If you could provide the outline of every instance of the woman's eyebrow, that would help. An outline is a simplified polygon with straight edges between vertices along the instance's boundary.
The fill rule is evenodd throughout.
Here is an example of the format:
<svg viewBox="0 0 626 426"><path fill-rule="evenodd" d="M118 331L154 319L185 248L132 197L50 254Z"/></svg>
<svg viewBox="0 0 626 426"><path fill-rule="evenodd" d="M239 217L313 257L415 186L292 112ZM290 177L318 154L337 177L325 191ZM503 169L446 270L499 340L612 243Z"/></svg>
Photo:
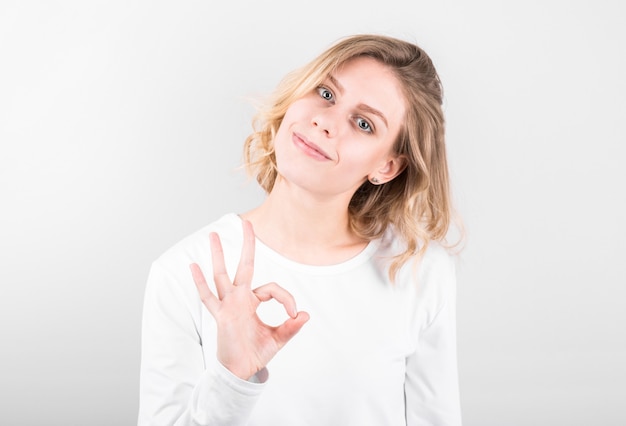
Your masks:
<svg viewBox="0 0 626 426"><path fill-rule="evenodd" d="M387 128L389 127L386 118L382 112L366 104L358 104L358 109L365 111L365 112L373 114L379 117L384 123Z"/></svg>
<svg viewBox="0 0 626 426"><path fill-rule="evenodd" d="M344 90L343 86L342 86L334 76L330 75L328 75L328 80L333 84L331 85L335 86L338 91L343 94Z"/></svg>
<svg viewBox="0 0 626 426"><path fill-rule="evenodd" d="M387 128L389 127L386 118L382 112L366 104L359 104L357 108L366 112L373 114L379 117L384 123ZM328 75L328 79L333 86L337 89L337 91L343 94L344 90L343 86L339 82L334 76Z"/></svg>

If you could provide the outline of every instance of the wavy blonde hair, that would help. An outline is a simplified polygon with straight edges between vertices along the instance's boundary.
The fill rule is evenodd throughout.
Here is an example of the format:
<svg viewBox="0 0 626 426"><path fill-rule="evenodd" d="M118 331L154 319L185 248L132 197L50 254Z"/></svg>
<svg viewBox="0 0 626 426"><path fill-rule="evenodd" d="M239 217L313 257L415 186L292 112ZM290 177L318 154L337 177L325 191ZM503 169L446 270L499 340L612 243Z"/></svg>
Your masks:
<svg viewBox="0 0 626 426"><path fill-rule="evenodd" d="M421 48L411 43L383 35L355 35L340 40L305 66L290 73L281 81L266 105L260 108L253 122L254 132L246 139L244 147L244 161L249 172L268 194L272 189L278 175L273 140L289 106L295 101L315 89L341 65L354 58L366 56L379 61L393 71L402 88L407 106L403 126L394 144L395 153L406 157L406 167L396 178L382 185L374 185L367 181L358 188L349 204L350 225L356 234L368 240L379 238L391 224L406 243L405 250L393 259L389 272L392 279L401 266L412 257L420 258L431 240L444 242L451 222L451 208L448 171L445 146L442 85L431 60Z"/></svg>

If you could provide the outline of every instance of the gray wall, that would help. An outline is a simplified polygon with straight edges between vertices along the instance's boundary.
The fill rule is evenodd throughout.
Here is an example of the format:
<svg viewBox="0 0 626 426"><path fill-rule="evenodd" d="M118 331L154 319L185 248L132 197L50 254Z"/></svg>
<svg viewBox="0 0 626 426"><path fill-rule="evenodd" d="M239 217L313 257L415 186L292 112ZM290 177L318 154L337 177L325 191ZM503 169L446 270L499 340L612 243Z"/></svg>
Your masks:
<svg viewBox="0 0 626 426"><path fill-rule="evenodd" d="M248 99L267 94L285 72L306 62L339 37L356 32L378 32L416 41L432 56L444 81L454 196L469 232L459 271L459 358L463 408L466 426L567 425L626 425L626 346L625 197L626 81L624 2L603 0L571 1L362 1L275 2L271 9L259 2L140 1L3 1L0 5L0 328L0 423L4 425L132 425L136 420L142 295L150 262L173 243L226 212L247 210L262 200L262 194L237 167L252 112Z"/></svg>

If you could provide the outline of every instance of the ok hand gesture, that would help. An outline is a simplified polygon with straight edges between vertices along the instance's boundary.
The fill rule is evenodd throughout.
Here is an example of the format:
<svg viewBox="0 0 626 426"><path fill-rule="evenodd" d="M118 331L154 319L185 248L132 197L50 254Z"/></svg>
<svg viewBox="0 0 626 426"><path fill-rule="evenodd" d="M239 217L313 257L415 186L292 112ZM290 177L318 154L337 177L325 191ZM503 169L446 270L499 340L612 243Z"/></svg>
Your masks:
<svg viewBox="0 0 626 426"><path fill-rule="evenodd" d="M199 266L195 263L190 265L192 275L203 303L215 319L217 326L217 358L227 369L240 378L247 380L267 365L274 356L301 328L310 316L305 312L297 312L294 298L290 293L275 283L268 283L252 290L251 285L254 267L255 237L251 223L243 220L243 230L244 238L241 256L234 279L231 281L226 271L221 243L217 234L211 233L209 237L212 255L213 277L217 291L217 297L211 291ZM276 327L270 326L262 322L256 312L259 304L274 299L282 304L290 317L282 324Z"/></svg>

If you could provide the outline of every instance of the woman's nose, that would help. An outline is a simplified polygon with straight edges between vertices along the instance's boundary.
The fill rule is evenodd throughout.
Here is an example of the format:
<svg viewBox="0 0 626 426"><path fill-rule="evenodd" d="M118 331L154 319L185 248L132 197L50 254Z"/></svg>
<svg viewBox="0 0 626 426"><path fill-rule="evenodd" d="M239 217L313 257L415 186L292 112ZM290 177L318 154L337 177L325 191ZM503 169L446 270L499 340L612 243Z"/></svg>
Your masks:
<svg viewBox="0 0 626 426"><path fill-rule="evenodd" d="M336 113L329 108L326 108L313 115L311 123L316 129L323 132L328 137L333 137L337 135L339 125L337 120Z"/></svg>

